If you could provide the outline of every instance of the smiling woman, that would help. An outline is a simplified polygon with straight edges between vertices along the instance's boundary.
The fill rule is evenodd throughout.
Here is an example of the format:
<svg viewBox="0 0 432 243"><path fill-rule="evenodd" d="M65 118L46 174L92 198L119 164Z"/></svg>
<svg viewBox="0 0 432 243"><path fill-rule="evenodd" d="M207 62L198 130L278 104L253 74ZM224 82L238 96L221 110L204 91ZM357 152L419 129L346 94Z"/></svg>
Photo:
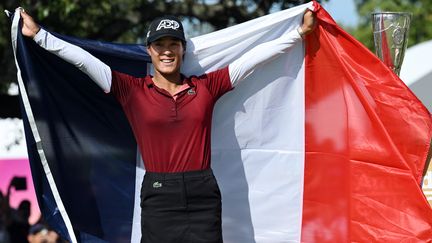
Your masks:
<svg viewBox="0 0 432 243"><path fill-rule="evenodd" d="M155 19L149 27L146 41L148 54L151 56L154 73L153 82L159 87L167 91L173 96L182 91L182 81L180 73L180 67L181 67L186 47L186 39L185 39L183 27L179 19L173 16L167 16Z"/></svg>
<svg viewBox="0 0 432 243"><path fill-rule="evenodd" d="M166 90L173 96L179 92L182 86L180 74L180 67L181 67L184 54L185 47L181 40L174 37L163 37L149 44L147 48L148 53L151 57L154 70L154 74L153 81L157 86Z"/></svg>
<svg viewBox="0 0 432 243"><path fill-rule="evenodd" d="M147 36L147 51L151 58L154 76L136 77L114 70L98 59L82 49L55 37L38 26L28 14L21 12L24 21L22 33L31 38L42 47L72 64L85 73L107 93L111 93L119 101L132 128L145 165L146 171L141 189L141 225L142 235L141 242L173 242L222 243L221 196L218 185L210 167L211 151L211 134L213 109L218 99L251 74L258 67L291 50L296 44L301 43L303 37L313 31L316 25L315 14L306 7L299 10L299 22L303 16L303 23L289 30L283 35L255 46L227 65L216 70L196 76L186 77L180 73L186 44L182 23L174 16L166 16L156 19L151 23Z"/></svg>

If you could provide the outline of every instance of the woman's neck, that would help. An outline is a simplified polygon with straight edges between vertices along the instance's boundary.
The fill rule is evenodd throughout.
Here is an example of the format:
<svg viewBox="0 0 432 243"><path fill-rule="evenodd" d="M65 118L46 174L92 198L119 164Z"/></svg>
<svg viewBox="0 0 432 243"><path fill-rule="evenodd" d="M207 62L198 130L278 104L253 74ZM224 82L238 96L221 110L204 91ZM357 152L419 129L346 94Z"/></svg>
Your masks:
<svg viewBox="0 0 432 243"><path fill-rule="evenodd" d="M163 74L156 72L155 71L155 75L153 77L153 81L156 86L163 89L167 91L172 95L174 95L179 87L183 84L183 79L182 81L180 72L178 72L171 74Z"/></svg>

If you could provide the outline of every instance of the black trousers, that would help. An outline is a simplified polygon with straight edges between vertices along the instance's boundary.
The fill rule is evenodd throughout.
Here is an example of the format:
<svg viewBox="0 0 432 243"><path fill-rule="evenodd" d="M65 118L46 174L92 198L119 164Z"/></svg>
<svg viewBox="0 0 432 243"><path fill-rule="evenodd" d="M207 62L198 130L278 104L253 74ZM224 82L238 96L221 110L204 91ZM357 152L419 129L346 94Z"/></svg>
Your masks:
<svg viewBox="0 0 432 243"><path fill-rule="evenodd" d="M146 172L142 185L141 194L141 204L142 212L141 217L142 243L222 243L221 214L221 195L215 178L211 170L177 173L158 173Z"/></svg>

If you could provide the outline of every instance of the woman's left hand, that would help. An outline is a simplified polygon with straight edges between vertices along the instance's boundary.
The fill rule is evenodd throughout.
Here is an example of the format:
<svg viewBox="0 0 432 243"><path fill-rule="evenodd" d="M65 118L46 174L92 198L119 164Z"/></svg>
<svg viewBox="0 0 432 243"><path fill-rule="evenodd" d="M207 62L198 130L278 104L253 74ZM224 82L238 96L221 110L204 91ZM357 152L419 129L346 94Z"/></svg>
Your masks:
<svg viewBox="0 0 432 243"><path fill-rule="evenodd" d="M316 27L317 22L316 19L316 15L313 11L309 10L307 10L304 14L303 19L303 23L301 27L302 32L302 36L305 36L311 33Z"/></svg>

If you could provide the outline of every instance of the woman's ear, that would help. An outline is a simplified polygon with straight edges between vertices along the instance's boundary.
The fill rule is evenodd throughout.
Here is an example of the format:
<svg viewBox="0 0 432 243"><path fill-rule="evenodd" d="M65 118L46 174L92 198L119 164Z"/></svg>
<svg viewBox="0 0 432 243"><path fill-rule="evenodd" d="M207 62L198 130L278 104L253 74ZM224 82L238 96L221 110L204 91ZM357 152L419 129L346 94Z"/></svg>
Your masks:
<svg viewBox="0 0 432 243"><path fill-rule="evenodd" d="M147 45L146 50L147 48L147 53L150 57L151 56L150 47L150 45Z"/></svg>

